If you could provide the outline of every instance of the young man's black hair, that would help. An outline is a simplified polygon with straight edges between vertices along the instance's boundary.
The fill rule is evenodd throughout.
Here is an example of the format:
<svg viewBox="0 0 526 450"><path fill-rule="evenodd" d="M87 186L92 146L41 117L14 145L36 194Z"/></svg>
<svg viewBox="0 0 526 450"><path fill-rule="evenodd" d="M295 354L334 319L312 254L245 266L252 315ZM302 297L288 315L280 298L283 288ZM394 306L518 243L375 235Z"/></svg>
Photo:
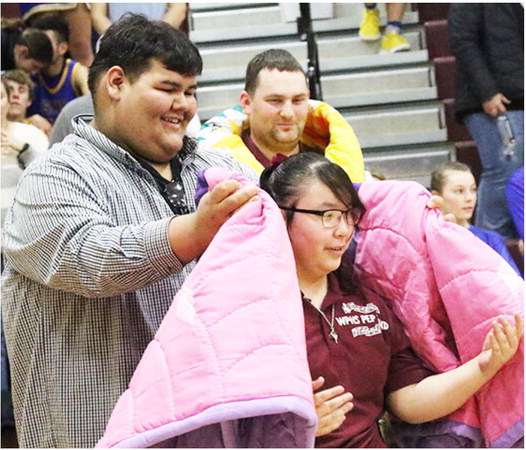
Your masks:
<svg viewBox="0 0 526 450"><path fill-rule="evenodd" d="M94 96L99 78L110 68L115 65L120 66L132 81L139 77L149 67L151 60L158 60L168 69L179 73L185 76L198 76L202 70L202 59L196 46L180 31L162 21L151 21L140 15L132 14L127 14L108 29L101 39L100 47L90 68L88 82L90 90Z"/></svg>

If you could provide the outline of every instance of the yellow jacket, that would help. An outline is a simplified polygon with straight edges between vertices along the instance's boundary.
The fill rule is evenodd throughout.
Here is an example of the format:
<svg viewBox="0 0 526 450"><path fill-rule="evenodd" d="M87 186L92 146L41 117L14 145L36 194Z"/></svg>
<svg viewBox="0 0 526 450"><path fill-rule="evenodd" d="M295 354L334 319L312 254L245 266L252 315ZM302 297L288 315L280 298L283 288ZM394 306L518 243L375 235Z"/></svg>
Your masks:
<svg viewBox="0 0 526 450"><path fill-rule="evenodd" d="M364 164L361 148L352 128L338 111L326 103L314 100L309 100L309 111L301 141L308 146L324 149L325 155L328 159L342 167L347 173L353 182L364 182ZM208 120L202 127L197 138L201 145L207 148L223 149L240 161L250 166L259 173L263 172L263 167L246 146L241 138L241 133L250 128L249 119L243 111L241 105L237 105Z"/></svg>

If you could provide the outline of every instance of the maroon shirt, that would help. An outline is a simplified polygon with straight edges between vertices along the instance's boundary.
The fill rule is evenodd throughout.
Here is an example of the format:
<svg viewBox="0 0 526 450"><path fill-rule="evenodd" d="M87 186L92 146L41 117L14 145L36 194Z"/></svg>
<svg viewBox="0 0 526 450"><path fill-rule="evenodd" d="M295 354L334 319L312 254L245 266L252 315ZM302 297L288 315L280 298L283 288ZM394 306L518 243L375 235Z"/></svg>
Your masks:
<svg viewBox="0 0 526 450"><path fill-rule="evenodd" d="M330 326L308 299L303 299L309 366L313 380L322 375L326 379L323 389L340 385L353 394L354 407L340 427L331 433L316 439L316 447L386 447L379 433L377 421L384 410L384 403L386 394L419 381L432 374L423 364L410 347L401 325L387 305L379 300L367 300L360 295L347 293L341 290L335 275L329 275L329 289L321 308L330 323L332 319L332 305L335 305L335 330L338 335L338 344L329 337Z"/></svg>
<svg viewBox="0 0 526 450"><path fill-rule="evenodd" d="M267 167L271 165L271 161L263 154L259 148L254 142L251 137L248 130L242 133L241 137L244 143L250 151L258 161L263 167ZM308 146L300 141L300 147L299 152L314 152L322 155L325 154L318 149Z"/></svg>

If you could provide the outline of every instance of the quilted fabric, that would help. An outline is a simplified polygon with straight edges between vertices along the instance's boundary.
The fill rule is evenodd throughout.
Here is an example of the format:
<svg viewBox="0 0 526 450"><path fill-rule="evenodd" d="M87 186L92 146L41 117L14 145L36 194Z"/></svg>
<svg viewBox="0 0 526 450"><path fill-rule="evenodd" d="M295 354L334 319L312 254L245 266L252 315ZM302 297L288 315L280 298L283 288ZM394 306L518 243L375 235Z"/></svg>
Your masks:
<svg viewBox="0 0 526 450"><path fill-rule="evenodd" d="M361 184L359 195L368 210L360 224L360 237L357 249L355 273L364 289L391 300L391 305L402 322L414 348L429 366L439 372L448 371L473 358L479 353L491 323L501 314L513 321L512 313L519 312L523 315L524 282L496 252L463 227L444 222L439 211L425 208L430 195L420 184L409 182L383 181ZM463 435L491 447L509 447L523 437L524 342L516 356L461 409L448 417L449 425L441 421L436 424L441 433L462 429ZM432 423L419 428L432 434Z"/></svg>
<svg viewBox="0 0 526 450"><path fill-rule="evenodd" d="M301 141L307 145L324 150L326 157L341 166L355 183L365 180L364 163L361 148L352 128L340 113L330 105L321 101L309 100L309 111ZM250 166L259 173L263 172L263 167L246 147L241 137L242 132L250 128L249 120L241 106L237 105L208 120L202 127L197 138L201 146L207 148L226 149L233 157Z"/></svg>
<svg viewBox="0 0 526 450"><path fill-rule="evenodd" d="M119 399L98 447L148 447L153 445L167 447L313 447L316 426L316 413L313 405L312 384L308 368L302 307L292 251L281 212L267 194L261 190L256 200L246 205L224 224L176 296L154 339L147 348L126 391ZM246 184L240 176L221 169L209 169L204 175L211 188L221 180L233 177Z"/></svg>

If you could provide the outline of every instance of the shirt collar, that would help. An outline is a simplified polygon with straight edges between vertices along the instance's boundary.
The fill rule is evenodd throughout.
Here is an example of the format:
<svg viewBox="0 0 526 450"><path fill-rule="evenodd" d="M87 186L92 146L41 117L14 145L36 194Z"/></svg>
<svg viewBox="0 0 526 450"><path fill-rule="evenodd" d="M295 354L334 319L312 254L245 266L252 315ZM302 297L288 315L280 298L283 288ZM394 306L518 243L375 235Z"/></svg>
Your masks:
<svg viewBox="0 0 526 450"><path fill-rule="evenodd" d="M94 118L94 114L82 114L75 116L72 120L73 126L76 134L89 142L100 150L106 153L125 164L132 164L141 167L141 164L127 151L112 141L99 131L89 125ZM188 136L184 136L183 141L183 146L177 155L181 161L183 166L189 164L195 157L195 153L197 146L197 142Z"/></svg>
<svg viewBox="0 0 526 450"><path fill-rule="evenodd" d="M333 273L328 274L328 290L326 295L322 303L320 310L324 310L328 307L337 302L343 297L350 294L344 293L341 288L338 281L337 276ZM304 296L302 291L301 295L303 300L310 302L308 298Z"/></svg>

